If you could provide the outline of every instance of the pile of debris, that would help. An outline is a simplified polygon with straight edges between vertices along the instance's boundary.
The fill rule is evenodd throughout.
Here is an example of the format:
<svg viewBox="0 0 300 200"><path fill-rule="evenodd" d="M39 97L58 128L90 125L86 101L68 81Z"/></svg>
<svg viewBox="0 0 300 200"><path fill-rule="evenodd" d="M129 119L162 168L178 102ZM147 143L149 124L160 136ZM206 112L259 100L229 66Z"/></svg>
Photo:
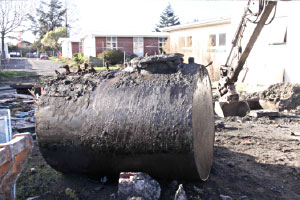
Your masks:
<svg viewBox="0 0 300 200"><path fill-rule="evenodd" d="M82 75L68 75L61 76L61 75L54 78L51 78L45 81L43 94L46 96L64 97L68 100L71 100L76 101L78 97L82 96L94 90L98 84L100 82L105 79L108 79L114 77L114 74L120 70L107 70L109 71L105 71L98 73L89 73Z"/></svg>
<svg viewBox="0 0 300 200"><path fill-rule="evenodd" d="M34 136L35 130L35 119L34 112L35 114L34 106L35 100L33 96L29 95L22 94L18 94L16 90L11 88L6 88L2 87L1 89L0 87L0 108L3 109L10 109L12 130L13 134L28 132L32 133Z"/></svg>
<svg viewBox="0 0 300 200"><path fill-rule="evenodd" d="M271 85L267 90L250 94L245 97L247 101L259 101L260 105L265 109L275 109L280 111L287 110L300 110L300 84L284 83L276 83L278 84Z"/></svg>
<svg viewBox="0 0 300 200"><path fill-rule="evenodd" d="M128 67L132 69L132 71L138 71L139 73L146 74L150 73L153 74L157 73L162 74L176 73L178 70L179 66L183 63L183 59L184 55L183 54L175 53L176 54L156 55L155 56L139 57L133 58L129 63Z"/></svg>

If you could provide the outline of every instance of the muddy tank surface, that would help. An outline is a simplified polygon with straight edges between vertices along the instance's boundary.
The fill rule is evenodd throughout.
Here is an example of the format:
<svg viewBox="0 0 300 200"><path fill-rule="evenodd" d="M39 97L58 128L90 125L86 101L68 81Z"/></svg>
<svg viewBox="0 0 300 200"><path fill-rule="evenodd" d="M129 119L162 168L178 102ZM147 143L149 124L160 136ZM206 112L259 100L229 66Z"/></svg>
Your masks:
<svg viewBox="0 0 300 200"><path fill-rule="evenodd" d="M40 149L45 159L54 169L66 173L80 173L96 177L107 176L118 176L121 171L139 171L146 172L157 178L198 179L207 180L211 168L213 156L214 130L214 117L212 99L211 86L207 70L204 66L196 64L180 64L179 55L176 59L165 61L159 60L149 65L138 62L137 66L143 69L130 72L126 72L119 70L114 70L97 73L84 73L65 76L61 75L47 82L41 96L36 114L36 132ZM153 67L166 64L163 71L153 70ZM173 67L171 71L166 70L169 66ZM143 75L141 71L149 71ZM178 66L175 71L174 65ZM152 69L147 70L147 66Z"/></svg>

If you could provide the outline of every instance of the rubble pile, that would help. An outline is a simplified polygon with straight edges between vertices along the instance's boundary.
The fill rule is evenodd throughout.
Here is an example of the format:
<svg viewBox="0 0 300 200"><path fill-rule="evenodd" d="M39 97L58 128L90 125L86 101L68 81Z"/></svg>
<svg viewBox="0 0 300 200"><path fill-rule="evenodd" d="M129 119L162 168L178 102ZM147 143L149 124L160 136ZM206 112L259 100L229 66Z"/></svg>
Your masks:
<svg viewBox="0 0 300 200"><path fill-rule="evenodd" d="M260 92L252 93L245 98L250 99L257 99L269 102L277 107L279 111L288 110L292 110L299 109L300 103L300 84L284 83L276 83L278 84L271 85L267 90Z"/></svg>
<svg viewBox="0 0 300 200"><path fill-rule="evenodd" d="M132 59L129 63L129 67L131 67L134 71L138 71L142 73L142 74L153 73L173 73L177 72L179 67L182 62L182 58L185 56L182 54L177 53L173 54L159 55L144 57L137 57Z"/></svg>
<svg viewBox="0 0 300 200"><path fill-rule="evenodd" d="M33 96L29 95L19 94L15 93L1 93L0 96L0 108L3 109L10 109L11 115L11 122L13 134L28 132L34 133L35 131L35 119L34 112L35 114L34 105L35 101Z"/></svg>

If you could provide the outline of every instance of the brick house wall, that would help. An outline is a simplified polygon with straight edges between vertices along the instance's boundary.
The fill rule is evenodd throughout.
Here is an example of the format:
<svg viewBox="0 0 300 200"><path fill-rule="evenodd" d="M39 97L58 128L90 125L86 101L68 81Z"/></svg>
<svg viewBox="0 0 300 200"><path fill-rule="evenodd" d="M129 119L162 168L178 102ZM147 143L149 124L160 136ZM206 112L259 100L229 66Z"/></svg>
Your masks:
<svg viewBox="0 0 300 200"><path fill-rule="evenodd" d="M120 49L121 51L125 51L128 54L133 54L133 37L118 37L117 39L117 43L118 47L122 47Z"/></svg>
<svg viewBox="0 0 300 200"><path fill-rule="evenodd" d="M106 37L95 37L96 49L96 56L104 51L106 46Z"/></svg>
<svg viewBox="0 0 300 200"><path fill-rule="evenodd" d="M71 42L72 50L72 55L76 53L79 53L80 51L79 46L79 42Z"/></svg>
<svg viewBox="0 0 300 200"><path fill-rule="evenodd" d="M152 38L144 37L144 54L148 53L148 55L154 55L154 54L159 52L158 45L159 38ZM117 44L118 48L122 51L124 51L128 54L133 54L133 37L117 37ZM106 37L95 37L96 55L97 55L103 52L106 48Z"/></svg>
<svg viewBox="0 0 300 200"><path fill-rule="evenodd" d="M158 53L158 42L159 38L144 38L144 54L148 53L148 55L155 55L153 54Z"/></svg>

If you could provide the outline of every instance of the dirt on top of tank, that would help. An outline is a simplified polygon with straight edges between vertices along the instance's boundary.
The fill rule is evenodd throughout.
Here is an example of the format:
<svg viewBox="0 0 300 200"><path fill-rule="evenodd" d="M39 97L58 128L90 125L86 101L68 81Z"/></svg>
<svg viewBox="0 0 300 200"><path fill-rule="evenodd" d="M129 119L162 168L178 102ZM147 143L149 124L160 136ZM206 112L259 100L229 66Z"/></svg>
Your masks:
<svg viewBox="0 0 300 200"><path fill-rule="evenodd" d="M133 87L138 84L144 84L148 87L158 86L157 83L162 84L183 84L190 85L193 81L193 76L199 68L201 66L196 64L190 65L184 64L186 65L182 65L176 73L166 74L148 74L144 75L137 72L131 72L121 71L120 69L114 70L106 70L101 72L91 73L73 73L68 75L64 74L59 75L56 77L45 80L44 85L44 89L43 96L48 97L63 97L69 100L76 101L78 97L83 96L86 94L90 94L101 82L113 79L111 86L116 88L125 87Z"/></svg>

